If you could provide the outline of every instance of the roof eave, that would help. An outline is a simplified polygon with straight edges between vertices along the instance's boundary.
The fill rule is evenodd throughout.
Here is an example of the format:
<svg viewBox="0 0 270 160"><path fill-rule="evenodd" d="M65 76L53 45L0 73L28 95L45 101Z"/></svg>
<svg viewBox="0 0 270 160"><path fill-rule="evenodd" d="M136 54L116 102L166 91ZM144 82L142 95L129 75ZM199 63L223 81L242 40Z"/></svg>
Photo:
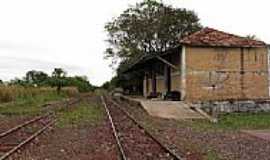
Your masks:
<svg viewBox="0 0 270 160"><path fill-rule="evenodd" d="M257 48L270 47L270 45L255 45L257 46L253 45L213 45L201 44L203 45L197 44L182 43L180 44L184 46L197 47L204 47L202 48L211 47L215 47L219 48L217 47L224 48Z"/></svg>

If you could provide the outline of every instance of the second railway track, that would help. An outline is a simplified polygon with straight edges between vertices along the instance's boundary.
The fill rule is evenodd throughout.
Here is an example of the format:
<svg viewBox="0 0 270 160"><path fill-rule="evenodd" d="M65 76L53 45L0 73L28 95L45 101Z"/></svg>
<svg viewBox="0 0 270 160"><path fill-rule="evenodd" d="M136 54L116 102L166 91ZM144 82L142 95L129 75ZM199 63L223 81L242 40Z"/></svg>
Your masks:
<svg viewBox="0 0 270 160"><path fill-rule="evenodd" d="M30 120L16 126L0 134L0 160L4 160L9 158L24 147L26 145L32 141L46 130L56 122L55 117L51 114L46 114L48 115L40 116L36 117Z"/></svg>
<svg viewBox="0 0 270 160"><path fill-rule="evenodd" d="M101 97L107 113L109 117L112 127L117 143L121 157L121 159L126 160L147 160L151 159L162 160L183 160L183 158L175 153L164 145L148 132L143 126L138 123L136 119L123 109L113 100L109 97Z"/></svg>
<svg viewBox="0 0 270 160"><path fill-rule="evenodd" d="M52 112L50 113L42 116L38 116L22 123L4 132L0 133L0 160L13 159L19 158L17 157L13 158L15 154L25 147L26 145L30 143L47 130L54 124L55 124L56 120L55 114ZM74 99L66 101L60 103L62 107L60 107L66 109L70 107L68 107L80 102L80 98L78 99Z"/></svg>

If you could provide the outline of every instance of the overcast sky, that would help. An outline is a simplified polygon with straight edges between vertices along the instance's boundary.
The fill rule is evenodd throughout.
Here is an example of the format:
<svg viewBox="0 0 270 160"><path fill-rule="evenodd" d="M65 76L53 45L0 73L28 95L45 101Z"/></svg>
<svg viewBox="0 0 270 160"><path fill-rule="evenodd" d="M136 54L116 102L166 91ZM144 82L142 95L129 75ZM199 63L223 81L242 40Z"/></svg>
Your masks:
<svg viewBox="0 0 270 160"><path fill-rule="evenodd" d="M104 24L118 15L131 4L134 4L140 0L39 0L0 0L0 79L8 80L15 77L22 77L29 69L42 70L49 73L56 67L62 67L72 75L87 75L92 83L96 85L100 85L111 78L114 73L109 66L110 62L103 59L103 53L106 47L105 38L106 40L106 34L104 30ZM183 7L194 10L200 18L203 25L230 32L241 35L255 34L259 38L269 43L270 41L270 25L269 18L270 12L269 5L267 0L261 0L257 1L251 0L163 0L163 2L179 7Z"/></svg>

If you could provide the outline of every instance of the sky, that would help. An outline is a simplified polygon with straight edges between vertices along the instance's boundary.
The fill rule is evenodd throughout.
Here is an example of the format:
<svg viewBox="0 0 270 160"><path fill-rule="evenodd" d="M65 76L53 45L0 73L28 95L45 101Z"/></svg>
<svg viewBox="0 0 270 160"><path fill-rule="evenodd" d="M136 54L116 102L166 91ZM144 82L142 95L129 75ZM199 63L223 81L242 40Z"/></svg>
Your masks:
<svg viewBox="0 0 270 160"><path fill-rule="evenodd" d="M115 72L109 67L110 61L105 59L103 54L107 45L105 42L107 34L104 29L104 25L114 17L116 17L129 6L141 1L139 0L71 0L0 0L0 79L5 80L9 80L15 77L21 78L28 70L41 70L50 74L54 68L59 67L63 68L67 71L69 75L86 75L92 84L99 85L111 79ZM243 36L251 34L270 44L270 21L268 17L270 13L268 0L262 0L258 1L250 0L163 0L164 3L170 4L176 7L183 7L195 11L198 15L203 25Z"/></svg>

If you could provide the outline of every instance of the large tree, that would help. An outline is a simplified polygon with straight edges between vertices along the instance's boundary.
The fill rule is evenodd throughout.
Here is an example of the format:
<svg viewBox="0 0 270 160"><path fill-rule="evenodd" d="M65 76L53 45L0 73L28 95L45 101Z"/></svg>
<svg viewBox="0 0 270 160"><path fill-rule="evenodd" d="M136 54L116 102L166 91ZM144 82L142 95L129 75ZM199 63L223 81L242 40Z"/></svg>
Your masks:
<svg viewBox="0 0 270 160"><path fill-rule="evenodd" d="M110 22L106 24L105 29L107 30L109 38L108 39L109 46L105 52L105 56L111 58L119 60L125 60L136 57L140 56L141 54L158 53L163 52L169 49L177 46L180 38L198 30L201 28L197 15L192 11L187 10L182 8L175 8L171 6L155 0L145 0L141 3L138 3L124 11L120 16L114 19Z"/></svg>
<svg viewBox="0 0 270 160"><path fill-rule="evenodd" d="M201 27L198 16L192 11L187 10L183 8L176 8L174 7L155 0L144 0L144 1L133 6L124 11L120 16L115 18L110 22L106 24L105 28L108 34L108 40L109 46L106 50L105 57L112 58L112 64L120 61L117 71L117 76L112 79L112 83L118 87L119 86L126 88L130 88L130 86L136 86L141 89L142 84L140 71L126 74L121 73L132 62L143 55L159 53L164 52L179 45L179 39L189 34L199 30Z"/></svg>
<svg viewBox="0 0 270 160"><path fill-rule="evenodd" d="M61 90L61 88L67 85L67 82L66 77L67 73L61 68L55 68L53 72L52 71L51 84L53 87L57 87L57 93L59 94Z"/></svg>
<svg viewBox="0 0 270 160"><path fill-rule="evenodd" d="M26 77L25 78L26 82L30 84L34 84L40 86L40 85L44 85L44 84L48 79L49 76L45 73L41 71L30 70L32 71L28 71L26 74Z"/></svg>

